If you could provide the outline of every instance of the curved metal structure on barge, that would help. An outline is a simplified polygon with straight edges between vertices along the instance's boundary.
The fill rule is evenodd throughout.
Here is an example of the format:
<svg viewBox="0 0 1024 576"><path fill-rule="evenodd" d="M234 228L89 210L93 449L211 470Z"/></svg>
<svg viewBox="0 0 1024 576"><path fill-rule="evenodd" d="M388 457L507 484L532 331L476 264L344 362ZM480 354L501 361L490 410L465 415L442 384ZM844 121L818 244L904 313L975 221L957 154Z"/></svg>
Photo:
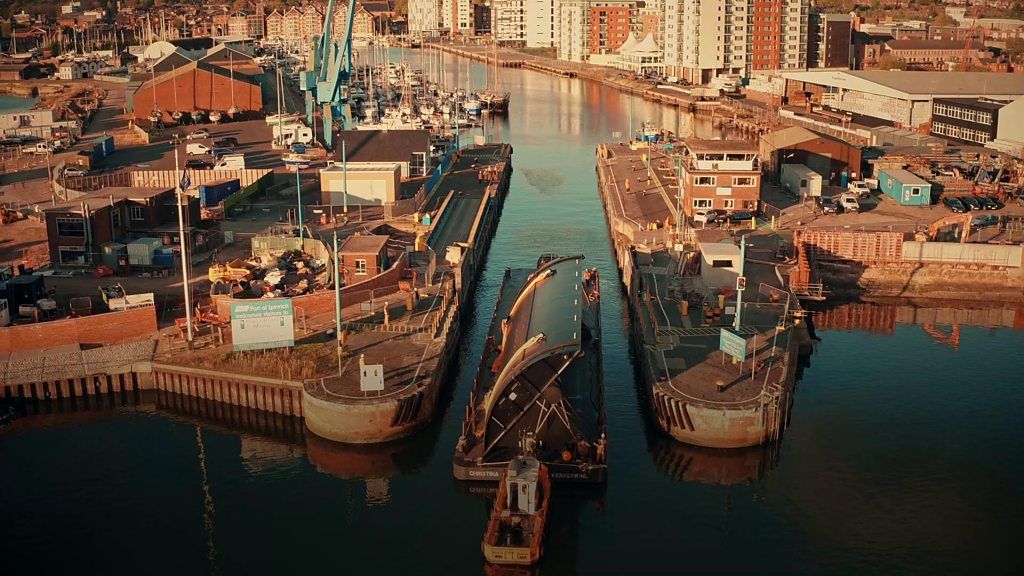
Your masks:
<svg viewBox="0 0 1024 576"><path fill-rule="evenodd" d="M606 478L606 443L600 332L600 297L597 270L582 268L582 256L558 257L543 256L535 270L507 269L454 457L454 476L461 480L500 481L509 462L518 455L521 437L532 433L536 439L536 457L547 465L553 481L605 482Z"/></svg>

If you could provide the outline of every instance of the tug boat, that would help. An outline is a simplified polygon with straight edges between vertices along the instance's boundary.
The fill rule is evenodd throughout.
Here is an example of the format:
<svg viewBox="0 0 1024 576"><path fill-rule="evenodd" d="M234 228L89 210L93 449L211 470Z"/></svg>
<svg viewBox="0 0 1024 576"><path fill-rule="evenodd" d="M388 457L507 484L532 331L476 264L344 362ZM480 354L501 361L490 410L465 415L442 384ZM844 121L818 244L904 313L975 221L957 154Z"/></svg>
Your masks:
<svg viewBox="0 0 1024 576"><path fill-rule="evenodd" d="M545 465L527 452L510 461L498 491L482 544L482 551L487 562L500 565L530 566L539 561L543 551L543 542L551 495L551 482ZM532 437L528 437L524 442L533 442Z"/></svg>

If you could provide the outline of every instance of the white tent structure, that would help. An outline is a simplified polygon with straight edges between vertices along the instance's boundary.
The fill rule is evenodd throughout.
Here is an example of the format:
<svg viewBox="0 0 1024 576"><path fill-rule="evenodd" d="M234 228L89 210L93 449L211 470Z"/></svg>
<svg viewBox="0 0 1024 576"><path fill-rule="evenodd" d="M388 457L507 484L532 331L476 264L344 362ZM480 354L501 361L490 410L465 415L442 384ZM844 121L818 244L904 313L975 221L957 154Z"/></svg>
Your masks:
<svg viewBox="0 0 1024 576"><path fill-rule="evenodd" d="M627 70L639 75L645 75L649 73L664 75L665 69L663 50L654 38L653 33L649 33L642 41L636 41L635 37L631 34L619 49L619 57L615 67L623 70Z"/></svg>

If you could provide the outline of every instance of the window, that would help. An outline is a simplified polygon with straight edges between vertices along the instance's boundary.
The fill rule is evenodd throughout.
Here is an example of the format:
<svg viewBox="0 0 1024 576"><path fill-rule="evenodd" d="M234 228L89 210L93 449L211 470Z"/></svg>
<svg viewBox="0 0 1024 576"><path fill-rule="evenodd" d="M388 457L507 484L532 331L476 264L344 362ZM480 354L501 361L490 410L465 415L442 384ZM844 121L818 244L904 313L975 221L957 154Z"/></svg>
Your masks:
<svg viewBox="0 0 1024 576"><path fill-rule="evenodd" d="M112 228L121 228L121 212L119 208L114 208L111 213L111 224Z"/></svg>
<svg viewBox="0 0 1024 576"><path fill-rule="evenodd" d="M364 259L355 259L355 275L368 275L367 268L367 261Z"/></svg>
<svg viewBox="0 0 1024 576"><path fill-rule="evenodd" d="M141 206L136 206L134 205L129 207L129 211L130 219L139 221L144 220L144 208Z"/></svg>
<svg viewBox="0 0 1024 576"><path fill-rule="evenodd" d="M84 247L78 246L61 246L59 249L60 264L65 265L84 265L86 264Z"/></svg>
<svg viewBox="0 0 1024 576"><path fill-rule="evenodd" d="M717 268L729 268L733 267L733 260L727 260L713 259L711 262L712 267Z"/></svg>
<svg viewBox="0 0 1024 576"><path fill-rule="evenodd" d="M727 209L734 209L735 207L735 200L733 199L725 199L724 202L724 208Z"/></svg>
<svg viewBox="0 0 1024 576"><path fill-rule="evenodd" d="M716 186L716 177L712 176L697 176L694 181L695 185L700 186Z"/></svg>
<svg viewBox="0 0 1024 576"><path fill-rule="evenodd" d="M733 177L733 186L754 186L754 177Z"/></svg>
<svg viewBox="0 0 1024 576"><path fill-rule="evenodd" d="M910 189L910 195L913 196L920 196L921 194L921 190L919 187L915 187Z"/></svg>
<svg viewBox="0 0 1024 576"><path fill-rule="evenodd" d="M693 199L693 208L711 208L712 204L712 199Z"/></svg>
<svg viewBox="0 0 1024 576"><path fill-rule="evenodd" d="M73 237L85 237L85 227L83 218L57 218L56 221L58 236Z"/></svg>

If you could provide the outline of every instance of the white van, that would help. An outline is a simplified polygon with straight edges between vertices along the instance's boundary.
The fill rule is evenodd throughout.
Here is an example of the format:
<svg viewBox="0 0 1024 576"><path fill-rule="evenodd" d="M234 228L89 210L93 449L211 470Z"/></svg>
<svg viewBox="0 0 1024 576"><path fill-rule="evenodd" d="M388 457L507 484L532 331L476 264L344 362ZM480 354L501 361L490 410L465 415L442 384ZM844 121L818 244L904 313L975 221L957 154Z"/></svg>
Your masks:
<svg viewBox="0 0 1024 576"><path fill-rule="evenodd" d="M200 143L188 143L186 149L187 155L191 156L196 155L202 155L209 154L212 149L208 145Z"/></svg>
<svg viewBox="0 0 1024 576"><path fill-rule="evenodd" d="M218 170L230 170L245 169L245 161L244 154L229 154L221 157L219 161L215 164L213 169Z"/></svg>

